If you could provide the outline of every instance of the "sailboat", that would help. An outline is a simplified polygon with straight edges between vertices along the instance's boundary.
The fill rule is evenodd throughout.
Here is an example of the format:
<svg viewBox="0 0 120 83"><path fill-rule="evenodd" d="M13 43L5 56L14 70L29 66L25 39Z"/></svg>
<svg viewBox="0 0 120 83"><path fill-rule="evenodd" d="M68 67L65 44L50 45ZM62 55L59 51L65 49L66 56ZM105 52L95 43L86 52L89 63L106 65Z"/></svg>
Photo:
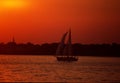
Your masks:
<svg viewBox="0 0 120 83"><path fill-rule="evenodd" d="M57 57L56 55L57 61L70 61L68 62L73 61L78 61L78 57L77 56L73 56L72 53L72 49L71 36L71 28L69 31L64 34L63 34L60 44L59 43L58 47L56 51L56 53ZM68 39L67 44L65 44L65 40L68 33Z"/></svg>

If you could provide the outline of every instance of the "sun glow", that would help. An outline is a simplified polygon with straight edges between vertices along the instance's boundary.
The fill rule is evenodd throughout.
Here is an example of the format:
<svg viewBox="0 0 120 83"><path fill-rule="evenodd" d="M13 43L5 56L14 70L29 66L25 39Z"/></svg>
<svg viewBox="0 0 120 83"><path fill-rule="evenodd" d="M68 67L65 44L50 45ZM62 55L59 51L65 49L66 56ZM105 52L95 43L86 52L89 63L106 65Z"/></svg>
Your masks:
<svg viewBox="0 0 120 83"><path fill-rule="evenodd" d="M2 0L0 4L2 6L0 7L9 8L23 8L29 4L24 0Z"/></svg>

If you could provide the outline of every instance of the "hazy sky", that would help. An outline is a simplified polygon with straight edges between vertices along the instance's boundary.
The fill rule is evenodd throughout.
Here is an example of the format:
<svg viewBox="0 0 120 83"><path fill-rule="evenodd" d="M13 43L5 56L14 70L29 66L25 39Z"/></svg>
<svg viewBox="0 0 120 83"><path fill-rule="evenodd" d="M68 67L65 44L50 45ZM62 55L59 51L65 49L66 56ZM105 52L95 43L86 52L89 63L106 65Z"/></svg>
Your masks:
<svg viewBox="0 0 120 83"><path fill-rule="evenodd" d="M11 40L14 35L15 38L17 43L18 42L19 43L24 42L22 43L27 42L29 41L35 43L42 43L49 42L47 43L55 42L59 42L62 35L71 27L72 31L72 40L73 42L82 43L110 43L115 42L120 43L120 0L0 0L0 42L7 42Z"/></svg>

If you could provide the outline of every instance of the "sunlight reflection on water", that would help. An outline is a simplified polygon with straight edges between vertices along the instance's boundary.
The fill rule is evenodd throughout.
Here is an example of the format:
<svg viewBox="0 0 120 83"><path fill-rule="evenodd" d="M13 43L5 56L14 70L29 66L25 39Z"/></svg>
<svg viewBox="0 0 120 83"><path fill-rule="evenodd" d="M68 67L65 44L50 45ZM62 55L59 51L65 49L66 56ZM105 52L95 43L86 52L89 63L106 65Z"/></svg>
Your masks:
<svg viewBox="0 0 120 83"><path fill-rule="evenodd" d="M1 55L0 58L0 82L86 82L90 83L97 82L120 82L120 58L110 57L111 58L105 57L79 57L79 61L77 62L73 62L69 63L65 62L60 62L56 61L56 58L52 56L31 56L25 55L27 56L20 55L22 56L13 55L15 56L9 55Z"/></svg>

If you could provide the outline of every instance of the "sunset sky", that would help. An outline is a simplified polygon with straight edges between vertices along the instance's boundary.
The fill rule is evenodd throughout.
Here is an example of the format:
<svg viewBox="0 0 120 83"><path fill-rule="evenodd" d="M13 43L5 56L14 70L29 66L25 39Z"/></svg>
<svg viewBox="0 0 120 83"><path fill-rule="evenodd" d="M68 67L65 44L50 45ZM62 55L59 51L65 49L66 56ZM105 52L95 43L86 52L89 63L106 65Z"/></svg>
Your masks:
<svg viewBox="0 0 120 83"><path fill-rule="evenodd" d="M46 43L59 42L62 35L71 27L72 33L72 39L73 43L88 43L86 44L93 43L110 43L115 42L120 43L120 0L0 0L0 42L7 42L11 40L14 35L15 38L17 43L21 43L30 42L39 44L44 43Z"/></svg>

